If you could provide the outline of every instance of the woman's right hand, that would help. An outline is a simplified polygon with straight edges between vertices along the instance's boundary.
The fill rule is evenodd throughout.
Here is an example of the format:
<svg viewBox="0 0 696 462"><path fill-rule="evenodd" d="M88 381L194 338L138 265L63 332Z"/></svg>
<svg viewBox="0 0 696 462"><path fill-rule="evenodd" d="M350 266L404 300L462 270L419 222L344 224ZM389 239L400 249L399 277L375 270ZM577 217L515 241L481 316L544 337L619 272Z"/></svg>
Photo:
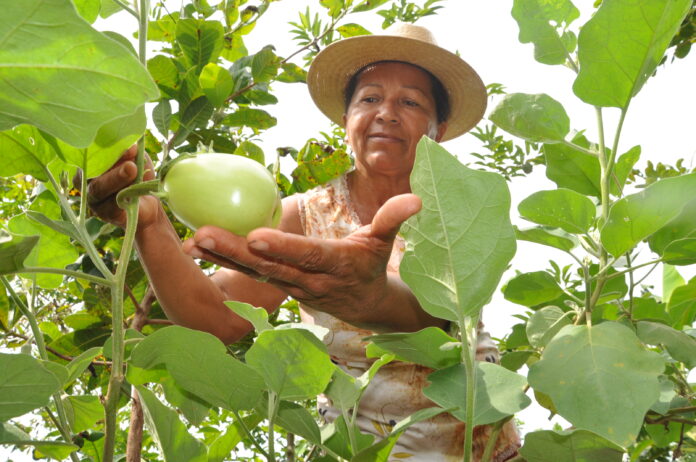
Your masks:
<svg viewBox="0 0 696 462"><path fill-rule="evenodd" d="M131 185L137 177L137 167L136 163L137 147L134 145L122 154L120 159L107 171L99 176L89 180L87 190L87 202L93 214L105 221L124 228L126 224L126 212L119 207L116 201L116 195L123 189ZM138 227L141 229L153 223L157 217L161 207L158 199L152 196L143 196L140 200ZM147 181L155 178L153 165L150 159L146 154L145 172L142 180ZM78 187L81 183L77 177L74 182Z"/></svg>

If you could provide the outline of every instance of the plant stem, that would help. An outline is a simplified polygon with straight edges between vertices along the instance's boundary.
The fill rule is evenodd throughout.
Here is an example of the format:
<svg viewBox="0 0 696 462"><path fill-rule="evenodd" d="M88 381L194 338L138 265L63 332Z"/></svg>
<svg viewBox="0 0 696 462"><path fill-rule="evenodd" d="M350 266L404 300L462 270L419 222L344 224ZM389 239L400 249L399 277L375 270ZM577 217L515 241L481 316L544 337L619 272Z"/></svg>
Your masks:
<svg viewBox="0 0 696 462"><path fill-rule="evenodd" d="M135 17L138 18L138 13L125 3L123 1L119 0L111 0L118 5L123 9Z"/></svg>
<svg viewBox="0 0 696 462"><path fill-rule="evenodd" d="M86 148L83 151L83 161L81 179L81 187L80 191L87 192L88 187L87 176L87 163L88 161L86 153ZM80 200L80 205L79 216L78 220L81 228L83 227L86 221L87 209L87 200Z"/></svg>
<svg viewBox="0 0 696 462"><path fill-rule="evenodd" d="M349 437L349 442L351 449L353 455L357 454L358 450L358 446L354 430L354 422L353 418L349 418L347 411L344 409L342 409L343 418L347 428ZM352 414L357 415L357 408L353 408Z"/></svg>
<svg viewBox="0 0 696 462"><path fill-rule="evenodd" d="M146 66L147 60L147 38L149 15L149 0L140 0L138 11L139 35L139 59L143 66ZM145 154L144 150L145 142L144 136L141 136L137 143L137 149L138 147L136 162L138 171L137 174L136 183L142 182L145 171Z"/></svg>
<svg viewBox="0 0 696 462"><path fill-rule="evenodd" d="M6 274L44 273L55 274L60 274L77 279L82 279L91 282L109 287L113 286L110 280L96 276L95 276L82 272L64 269L49 267L26 267Z"/></svg>
<svg viewBox="0 0 696 462"><path fill-rule="evenodd" d="M511 416L508 417L500 420L501 421L496 422L488 438L481 460L481 462L490 462L496 443L504 425L513 417Z"/></svg>
<svg viewBox="0 0 696 462"><path fill-rule="evenodd" d="M36 293L36 285L34 284L32 288L32 295L30 299L31 306L27 307L15 291L5 276L0 276L0 279L10 295L15 301L19 309L29 322L30 328L41 359L45 361L49 361L43 334L40 329L32 308L33 306ZM72 444L71 431L61 398L60 390L52 395L58 416L57 419L53 418L55 424L65 442ZM72 452L69 456L73 462L79 462L79 458Z"/></svg>
<svg viewBox="0 0 696 462"><path fill-rule="evenodd" d="M593 157L598 157L597 153L593 151L566 140L562 140L561 143L571 148L587 155L589 155Z"/></svg>
<svg viewBox="0 0 696 462"><path fill-rule="evenodd" d="M268 413L269 411L268 420L269 421L268 428L268 444L269 448L268 452L267 457L268 462L275 462L275 457L274 426L275 418L277 413L279 402L279 397L273 392L269 392L268 397Z"/></svg>
<svg viewBox="0 0 696 462"><path fill-rule="evenodd" d="M269 456L267 452L262 448L257 440L253 435L238 412L234 410L230 411L233 413L236 419L246 436L252 441L252 443L261 454L268 460Z"/></svg>
<svg viewBox="0 0 696 462"><path fill-rule="evenodd" d="M460 313L459 325L461 334L462 352L462 361L465 367L466 375L466 413L464 447L464 462L471 462L472 458L473 444L473 431L475 391L476 380L475 359L475 355L477 339L477 319L466 318Z"/></svg>

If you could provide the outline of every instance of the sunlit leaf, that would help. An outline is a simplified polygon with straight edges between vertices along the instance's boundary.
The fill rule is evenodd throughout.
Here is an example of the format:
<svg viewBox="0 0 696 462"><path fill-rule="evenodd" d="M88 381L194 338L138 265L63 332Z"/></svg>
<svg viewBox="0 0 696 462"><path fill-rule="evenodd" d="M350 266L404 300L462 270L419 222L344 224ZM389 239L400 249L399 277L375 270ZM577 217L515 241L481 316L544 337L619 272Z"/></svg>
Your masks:
<svg viewBox="0 0 696 462"><path fill-rule="evenodd" d="M528 433L525 437L523 446L520 450L520 454L527 460L531 462L622 462L624 452L622 448L603 438L589 431L583 430L559 431L543 430Z"/></svg>
<svg viewBox="0 0 696 462"><path fill-rule="evenodd" d="M608 0L602 2L601 6L588 22L583 26L578 38L578 57L580 65L580 71L573 86L574 93L586 103L597 106L606 106L626 108L631 100L640 90L661 61L666 49L692 4L690 0Z"/></svg>
<svg viewBox="0 0 696 462"><path fill-rule="evenodd" d="M337 28L337 32L344 38L355 37L353 36L371 35L371 32L359 24L352 23L342 25Z"/></svg>
<svg viewBox="0 0 696 462"><path fill-rule="evenodd" d="M570 234L568 234L561 230L552 228L538 227L522 229L515 227L516 239L531 242L556 248L568 252L577 246L577 239Z"/></svg>
<svg viewBox="0 0 696 462"><path fill-rule="evenodd" d="M268 321L268 312L263 308L258 308L246 303L231 301L226 301L225 305L241 317L252 323L257 333L267 330L272 330L273 326Z"/></svg>
<svg viewBox="0 0 696 462"><path fill-rule="evenodd" d="M562 141L570 130L570 121L563 106L557 101L545 94L531 94L513 93L505 96L490 114L489 119L495 124L509 133L532 142L543 142L550 143Z"/></svg>
<svg viewBox="0 0 696 462"><path fill-rule="evenodd" d="M28 0L21 2L11 2L4 5L0 34L3 38L3 45L0 49L0 65L3 69L3 79L0 85L0 105L3 109L0 118L0 131L22 123L29 123L75 146L82 147L89 145L100 127L111 120L133 113L135 109L158 95L156 86L138 59L119 43L90 27L78 14L70 2L54 0Z"/></svg>
<svg viewBox="0 0 696 462"><path fill-rule="evenodd" d="M234 88L234 82L228 70L214 63L208 63L203 68L199 77L199 83L209 101L216 107L222 106Z"/></svg>
<svg viewBox="0 0 696 462"><path fill-rule="evenodd" d="M492 423L510 415L517 413L531 404L531 400L525 395L524 390L527 383L524 377L500 366L489 362L476 362L476 380L474 404L474 425L482 425ZM466 421L466 393L467 381L465 365L460 364L433 372L427 377L431 384L423 389L424 395L443 408L458 408L450 413L462 421Z"/></svg>
<svg viewBox="0 0 696 462"><path fill-rule="evenodd" d="M334 368L324 344L311 333L303 329L285 329L281 330L267 330L260 333L255 342L246 354L247 364L263 377L269 389L278 394L281 399L304 399L314 397L323 391L330 381Z"/></svg>
<svg viewBox="0 0 696 462"><path fill-rule="evenodd" d="M529 0L515 0L513 4L512 15L517 22L520 29L519 39L520 43L533 43L535 60L545 64L564 64L575 48L576 40L574 34L564 31L567 26L579 17L579 11L570 0L555 0L551 1Z"/></svg>
<svg viewBox="0 0 696 462"><path fill-rule="evenodd" d="M45 167L56 155L49 144L45 142L37 128L29 125L19 125L10 130L0 132L0 176L7 177L22 173L30 175L42 181L49 181Z"/></svg>
<svg viewBox="0 0 696 462"><path fill-rule="evenodd" d="M217 21L208 21L196 19L179 19L176 23L176 39L183 52L185 58L188 65L194 67L200 72L206 64L215 61L222 51L223 44L224 30L222 24Z"/></svg>
<svg viewBox="0 0 696 462"><path fill-rule="evenodd" d="M531 307L537 306L546 302L550 302L556 299L564 293L552 275L544 271L536 271L538 272L523 273L516 276L508 282L503 290L503 293L506 300L526 306Z"/></svg>
<svg viewBox="0 0 696 462"><path fill-rule="evenodd" d="M353 7L353 12L359 12L368 11L378 7L382 5L389 0L363 0Z"/></svg>
<svg viewBox="0 0 696 462"><path fill-rule="evenodd" d="M224 118L224 123L234 127L242 127L244 126L259 130L264 130L272 127L277 124L277 119L264 110L245 107L239 108L233 113Z"/></svg>
<svg viewBox="0 0 696 462"><path fill-rule="evenodd" d="M653 234L679 215L686 205L690 203L696 195L696 173L659 180L641 191L618 200L611 208L608 220L601 231L601 240L607 250L614 256L620 256L646 238Z"/></svg>
<svg viewBox="0 0 696 462"><path fill-rule="evenodd" d="M664 370L665 360L656 353L646 350L633 332L625 326L614 322L606 322L593 326L565 326L546 347L540 360L532 365L528 377L529 383L535 390L549 395L561 415L576 427L591 431L622 447L629 445L637 438L645 413L659 396L659 376Z"/></svg>
<svg viewBox="0 0 696 462"><path fill-rule="evenodd" d="M457 321L461 316L477 316L482 306L488 302L516 249L514 233L509 217L510 195L504 180L500 175L467 168L435 142L424 136L418 144L415 163L411 178L412 191L423 200L423 209L403 225L401 231L408 243L400 268L401 277L409 285L425 310L436 317Z"/></svg>
<svg viewBox="0 0 696 462"><path fill-rule="evenodd" d="M568 189L557 189L546 191L537 191L520 202L518 209L522 217L538 224L560 228L572 234L579 234L588 232L594 221L596 213L596 205L584 195Z"/></svg>
<svg viewBox="0 0 696 462"><path fill-rule="evenodd" d="M46 406L50 397L60 389L61 384L54 374L44 367L39 360L25 354L10 354L0 353L0 368L3 372L0 376L0 421L5 421L11 418L20 416L39 407Z"/></svg>

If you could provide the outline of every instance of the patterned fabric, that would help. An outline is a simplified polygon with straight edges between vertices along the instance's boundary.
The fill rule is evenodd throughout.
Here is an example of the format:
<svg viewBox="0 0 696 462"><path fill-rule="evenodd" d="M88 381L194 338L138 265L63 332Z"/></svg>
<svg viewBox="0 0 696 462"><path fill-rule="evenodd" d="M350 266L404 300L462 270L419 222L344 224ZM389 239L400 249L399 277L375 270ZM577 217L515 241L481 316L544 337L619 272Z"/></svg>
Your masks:
<svg viewBox="0 0 696 462"><path fill-rule="evenodd" d="M427 375L433 371L427 367L397 361L382 367L370 384L362 399L357 420L361 430L379 437L387 435L395 423L421 409L434 406L420 391L427 383ZM300 196L299 211L305 235L325 239L340 239L355 231L362 225L351 202L345 175ZM398 441L391 454L390 461L430 462L462 461L463 455L464 424L449 414L442 414L432 419L411 426ZM324 340L333 361L349 374L358 377L368 369L373 360L366 358L365 349L367 343L362 339L375 333L355 327L325 313L302 306L301 313L304 322L320 325L330 330ZM518 433L513 423L509 421L500 433L492 460L501 462L515 456L520 445ZM478 331L477 361L499 362L499 354L493 341L480 323ZM488 436L492 430L491 426L481 426L474 429L474 460L478 461L482 455ZM403 239L397 236L388 266L388 271L397 272L405 247ZM325 395L318 398L319 413L328 421L333 421L340 413Z"/></svg>

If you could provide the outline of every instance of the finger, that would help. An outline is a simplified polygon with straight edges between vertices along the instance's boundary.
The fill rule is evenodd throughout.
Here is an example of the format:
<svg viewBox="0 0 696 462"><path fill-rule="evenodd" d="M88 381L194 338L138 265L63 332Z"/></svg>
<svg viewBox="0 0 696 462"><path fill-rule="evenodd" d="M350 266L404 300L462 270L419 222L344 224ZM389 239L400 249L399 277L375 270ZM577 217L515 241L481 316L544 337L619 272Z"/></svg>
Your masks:
<svg viewBox="0 0 696 462"><path fill-rule="evenodd" d="M372 221L370 235L377 238L385 241L389 241L393 240L399 230L402 223L412 216L419 212L422 206L421 198L413 194L403 194L390 198L377 212Z"/></svg>
<svg viewBox="0 0 696 462"><path fill-rule="evenodd" d="M90 182L88 188L88 199L91 204L98 203L107 199L117 193L124 188L132 183L135 179L137 175L137 168L134 162L130 161L126 161L113 168Z"/></svg>
<svg viewBox="0 0 696 462"><path fill-rule="evenodd" d="M342 247L338 240L324 240L291 233L286 233L278 230L267 228L261 228L251 232L247 237L250 248L257 252L308 272L329 272L335 267Z"/></svg>

